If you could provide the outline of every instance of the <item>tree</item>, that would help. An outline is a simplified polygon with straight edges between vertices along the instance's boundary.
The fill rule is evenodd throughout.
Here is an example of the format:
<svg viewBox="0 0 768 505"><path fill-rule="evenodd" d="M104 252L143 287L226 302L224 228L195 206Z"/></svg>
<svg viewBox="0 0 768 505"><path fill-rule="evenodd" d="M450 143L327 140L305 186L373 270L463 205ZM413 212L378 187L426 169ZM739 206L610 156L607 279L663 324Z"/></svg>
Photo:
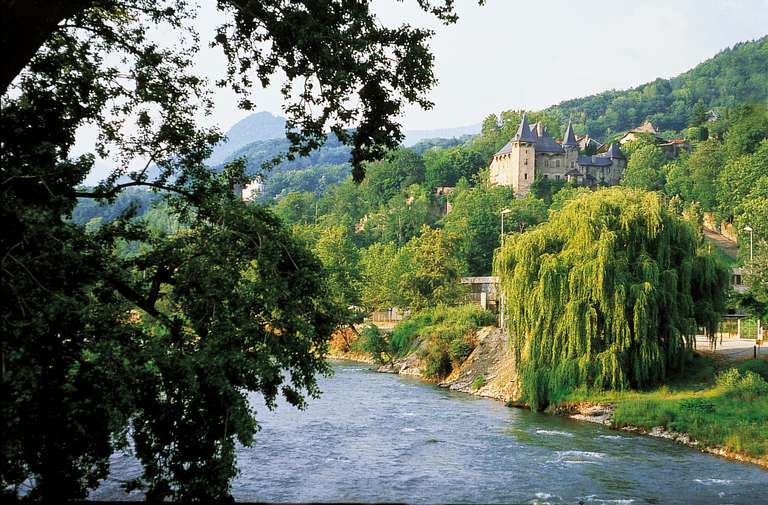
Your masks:
<svg viewBox="0 0 768 505"><path fill-rule="evenodd" d="M740 155L753 153L758 147L763 139L768 138L768 107L762 104L758 105L745 105L740 107L735 110L732 119L733 123L727 131L725 135L724 149L730 159Z"/></svg>
<svg viewBox="0 0 768 505"><path fill-rule="evenodd" d="M217 173L204 164L221 134L196 122L211 109L209 84L194 73L198 36L191 27L192 7L186 0L34 0L0 3L0 79L3 113L0 117L1 194L0 276L3 376L1 493L12 498L31 482L30 498L77 499L107 475L109 455L132 441L145 470L136 483L153 499L226 499L235 469L235 441L250 444L257 425L245 391L261 391L270 408L279 392L297 406L316 393L315 374L325 372L325 342L342 317L323 278L323 266L279 224L270 212L232 200L231 187L246 180L243 164L235 161ZM284 72L290 158L321 145L328 130L352 146L353 175L360 181L364 163L397 146L402 136L395 119L406 101L429 107L425 94L434 83L428 30L383 26L365 4L298 0L279 2L219 0L216 5L228 17L213 39L230 63L221 83L239 93L241 107L250 108L253 79L266 86L278 71ZM68 220L78 198L112 201L126 188L143 186L162 193L183 228L174 234L153 234L129 213L89 230ZM78 128L87 123L98 130L98 143L91 154L70 156ZM95 188L80 187L98 155L115 161L114 170ZM427 0L418 3L446 22L455 20L451 2L434 6ZM115 252L125 240L145 244L127 258ZM167 44L151 38L157 32L173 33Z"/></svg>
<svg viewBox="0 0 768 505"><path fill-rule="evenodd" d="M341 225L336 225L323 229L312 249L323 264L332 300L344 311L344 321L350 325L356 318L356 311L350 307L360 305L360 283L361 279L359 251L350 236L348 228Z"/></svg>
<svg viewBox="0 0 768 505"><path fill-rule="evenodd" d="M690 127L700 127L706 122L707 118L707 113L706 108L702 100L697 101L692 110L690 115L690 119L688 125Z"/></svg>
<svg viewBox="0 0 768 505"><path fill-rule="evenodd" d="M727 218L734 216L739 208L750 196L760 178L768 175L768 139L764 139L754 154L743 155L728 160L719 174L717 180L717 193L718 209L721 215Z"/></svg>
<svg viewBox="0 0 768 505"><path fill-rule="evenodd" d="M754 256L753 260L746 262L744 270L745 277L745 281L749 287L748 295L751 299L751 307L757 315L763 318L768 318L768 241L763 239L757 241L754 245Z"/></svg>
<svg viewBox="0 0 768 505"><path fill-rule="evenodd" d="M410 266L405 253L399 250L394 243L385 243L377 242L362 251L360 261L363 280L361 294L363 306L372 311L404 306L404 302L400 296L399 289L399 281L406 268Z"/></svg>
<svg viewBox="0 0 768 505"><path fill-rule="evenodd" d="M724 308L729 273L711 255L699 253L693 228L668 210L659 194L621 188L612 188L580 195L552 214L549 221L528 232L509 237L494 261L505 299L505 319L517 361L524 394L533 408L542 408L574 388L582 386L610 389L647 386L662 381L670 370L682 369L691 353L698 326L707 327L711 336Z"/></svg>
<svg viewBox="0 0 768 505"><path fill-rule="evenodd" d="M456 254L456 236L443 230L435 230L424 226L419 236L410 240L404 248L410 264L399 279L399 287L400 294L409 308L416 310L441 304L453 305L459 302L463 294L460 279L464 267Z"/></svg>
<svg viewBox="0 0 768 505"><path fill-rule="evenodd" d="M367 178L361 185L361 196L371 209L375 209L385 205L394 197L410 186L424 181L424 163L421 157L409 149L398 149L388 153L386 157L380 161L374 162L367 165Z"/></svg>
<svg viewBox="0 0 768 505"><path fill-rule="evenodd" d="M468 180L475 176L479 170L487 165L487 159L478 152L467 146L458 146L448 149L430 149L423 154L425 169L425 182L427 187L431 189L443 186L454 187L460 178L464 178Z"/></svg>
<svg viewBox="0 0 768 505"><path fill-rule="evenodd" d="M491 274L494 250L500 245L501 227L501 211L506 208L511 210L505 217L505 232L518 232L546 220L546 204L541 200L530 197L515 200L511 188L487 185L479 185L472 188L457 192L451 199L452 210L443 218L444 229L457 237L456 247L458 255L467 268L468 275L481 276Z"/></svg>
<svg viewBox="0 0 768 505"><path fill-rule="evenodd" d="M725 161L722 145L714 138L700 143L687 159L691 176L691 189L693 199L701 203L702 207L705 211L715 210L717 206L717 178Z"/></svg>
<svg viewBox="0 0 768 505"><path fill-rule="evenodd" d="M664 173L661 168L667 160L663 152L659 148L654 145L643 145L634 151L630 157L621 180L621 184L628 187L653 191L661 190L664 186Z"/></svg>
<svg viewBox="0 0 768 505"><path fill-rule="evenodd" d="M318 204L317 199L313 193L309 192L291 192L279 199L274 205L273 209L276 215L286 224L306 224L313 223L317 220Z"/></svg>
<svg viewBox="0 0 768 505"><path fill-rule="evenodd" d="M371 236L382 242L394 242L398 245L402 245L419 234L422 226L433 224L435 211L432 201L431 196L423 186L413 184L391 199L386 206L381 208L374 214L370 215L370 219L365 224L365 228Z"/></svg>

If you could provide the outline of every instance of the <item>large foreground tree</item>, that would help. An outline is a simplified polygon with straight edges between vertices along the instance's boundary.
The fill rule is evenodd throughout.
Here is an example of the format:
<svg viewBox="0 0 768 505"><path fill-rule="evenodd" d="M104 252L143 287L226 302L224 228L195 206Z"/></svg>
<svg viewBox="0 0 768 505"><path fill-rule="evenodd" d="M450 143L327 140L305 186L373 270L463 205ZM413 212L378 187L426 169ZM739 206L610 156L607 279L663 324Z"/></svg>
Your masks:
<svg viewBox="0 0 768 505"><path fill-rule="evenodd" d="M516 355L524 394L534 408L543 408L551 401L579 386L613 389L647 386L662 381L669 371L682 369L693 347L697 330L703 326L713 335L727 296L729 273L714 258L700 250L693 227L669 210L659 194L621 188L613 188L579 195L552 214L549 221L528 232L509 237L498 253L495 262L504 296L504 316Z"/></svg>
<svg viewBox="0 0 768 505"><path fill-rule="evenodd" d="M270 407L280 391L296 406L318 391L314 376L327 370L323 358L327 339L340 317L318 261L266 211L246 206L232 197L232 186L247 179L238 163L217 174L204 164L219 136L216 129L197 123L211 108L209 84L194 71L200 37L193 29L194 8L185 0L0 0L0 92L3 98L0 119L0 326L2 373L2 429L0 481L3 496L65 499L82 498L107 475L109 455L130 446L145 468L141 477L129 485L143 488L151 498L226 498L235 469L235 441L249 444L258 426L247 391L261 391ZM250 108L254 81L265 86L281 70L293 154L303 153L321 143L328 129L352 145L356 179L363 178L362 164L398 144L401 136L396 117L405 101L429 106L425 93L433 85L432 58L426 44L431 32L406 26L383 27L366 1L298 0L277 1L217 0L225 19L210 42L222 49L229 68L219 83L240 93L242 107ZM89 231L68 220L79 197L109 201L131 186L145 186L162 193L183 226L177 233L156 233L129 215ZM80 187L98 155L115 163L109 175L95 188ZM71 153L79 127L94 128L99 138L92 152L75 157ZM433 6L426 0L417 3L447 22L454 19L450 1Z"/></svg>

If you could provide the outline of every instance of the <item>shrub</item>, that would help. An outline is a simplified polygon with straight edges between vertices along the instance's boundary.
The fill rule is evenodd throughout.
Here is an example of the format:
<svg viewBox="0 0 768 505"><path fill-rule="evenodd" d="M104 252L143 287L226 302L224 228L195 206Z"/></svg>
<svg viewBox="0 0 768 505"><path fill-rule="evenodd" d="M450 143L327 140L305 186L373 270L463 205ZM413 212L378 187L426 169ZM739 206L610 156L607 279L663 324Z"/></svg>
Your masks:
<svg viewBox="0 0 768 505"><path fill-rule="evenodd" d="M389 344L386 339L377 326L373 324L368 324L361 332L360 337L356 343L357 348L365 352L370 354L376 363L384 364L392 360L392 352Z"/></svg>
<svg viewBox="0 0 768 505"><path fill-rule="evenodd" d="M443 377L449 374L454 365L461 364L475 348L476 344L472 338L473 333L480 327L494 324L496 319L493 314L475 305L468 305L452 307L442 305L416 313L397 325L392 332L391 341L392 352L400 357L413 351L421 342L425 342L427 350L422 352L423 367L428 377Z"/></svg>
<svg viewBox="0 0 768 505"><path fill-rule="evenodd" d="M716 380L717 386L723 389L726 395L748 401L763 397L768 394L768 383L761 376L754 372L750 371L742 371L736 368L731 368L717 375Z"/></svg>
<svg viewBox="0 0 768 505"><path fill-rule="evenodd" d="M428 378L433 379L438 379L446 377L452 371L452 364L449 354L446 349L438 344L433 343L422 352L421 357L423 368L423 375Z"/></svg>
<svg viewBox="0 0 768 505"><path fill-rule="evenodd" d="M475 346L470 342L465 339L458 339L450 342L450 356L453 361L459 363L463 362L471 353L474 349Z"/></svg>
<svg viewBox="0 0 768 505"><path fill-rule="evenodd" d="M487 384L486 380L484 376L480 375L474 379L471 385L471 389L475 392Z"/></svg>
<svg viewBox="0 0 768 505"><path fill-rule="evenodd" d="M742 371L750 371L760 375L763 379L768 380L768 361L752 359L747 361L740 363L736 368Z"/></svg>

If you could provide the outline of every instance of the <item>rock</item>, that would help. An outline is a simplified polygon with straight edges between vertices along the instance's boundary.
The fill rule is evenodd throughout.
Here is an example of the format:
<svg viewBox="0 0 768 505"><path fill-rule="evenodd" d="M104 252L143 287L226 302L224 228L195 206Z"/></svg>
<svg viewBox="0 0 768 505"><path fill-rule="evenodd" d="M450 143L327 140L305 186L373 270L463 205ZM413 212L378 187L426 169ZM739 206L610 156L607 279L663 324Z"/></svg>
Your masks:
<svg viewBox="0 0 768 505"><path fill-rule="evenodd" d="M500 329L496 327L485 327L478 330L476 337L479 343L459 369L455 371L439 385L467 393L496 399L506 402L516 399L518 395L516 369L513 354L510 349L508 336ZM484 384L476 389L471 387L480 376L484 379Z"/></svg>

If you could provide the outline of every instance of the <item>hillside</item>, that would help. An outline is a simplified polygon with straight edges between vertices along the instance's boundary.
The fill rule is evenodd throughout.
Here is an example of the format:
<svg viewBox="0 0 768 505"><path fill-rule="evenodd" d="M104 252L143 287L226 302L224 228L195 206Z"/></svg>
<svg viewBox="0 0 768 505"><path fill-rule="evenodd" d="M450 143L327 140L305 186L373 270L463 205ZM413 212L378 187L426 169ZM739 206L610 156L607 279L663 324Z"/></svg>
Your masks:
<svg viewBox="0 0 768 505"><path fill-rule="evenodd" d="M700 102L706 110L735 106L747 102L765 102L768 98L768 36L755 41L740 43L719 53L685 73L671 79L659 79L628 90L612 90L586 97L568 100L545 110L564 118L572 118L574 125L579 133L587 132L598 139L604 139L618 132L626 131L648 119L661 130L681 130L687 126L695 106Z"/></svg>
<svg viewBox="0 0 768 505"><path fill-rule="evenodd" d="M209 160L211 164L217 165L223 162L235 152L244 146L253 142L285 137L285 117L275 116L268 112L259 112L250 115L238 122L227 131L225 141L216 145Z"/></svg>

